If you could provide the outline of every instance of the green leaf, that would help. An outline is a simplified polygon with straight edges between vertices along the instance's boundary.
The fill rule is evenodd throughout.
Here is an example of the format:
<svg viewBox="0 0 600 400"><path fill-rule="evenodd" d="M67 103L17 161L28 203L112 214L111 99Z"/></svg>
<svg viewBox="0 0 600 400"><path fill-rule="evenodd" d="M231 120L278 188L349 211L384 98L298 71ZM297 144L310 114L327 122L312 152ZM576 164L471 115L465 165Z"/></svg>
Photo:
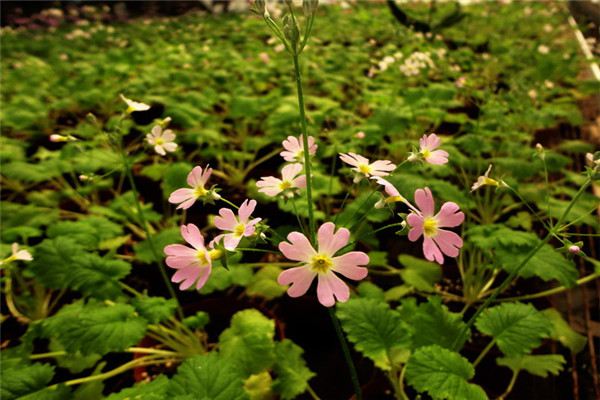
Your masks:
<svg viewBox="0 0 600 400"><path fill-rule="evenodd" d="M459 340L457 345L460 349L468 337L468 332L462 334L466 326L462 319L460 314L450 312L446 306L442 305L440 297L431 297L428 302L417 305L415 298L410 298L402 301L399 311L403 321L411 327L412 333L412 348L415 349L421 347L435 344L445 348L452 349L456 338L460 335L464 335Z"/></svg>
<svg viewBox="0 0 600 400"><path fill-rule="evenodd" d="M186 179L191 170L192 170L193 166L188 163L175 163L169 165L166 169L162 178L162 182L163 196L167 199L171 193L177 189L185 187L188 187Z"/></svg>
<svg viewBox="0 0 600 400"><path fill-rule="evenodd" d="M274 396L272 388L272 377L268 371L263 371L263 372L249 376L244 382L244 389L246 393L250 400L272 400Z"/></svg>
<svg viewBox="0 0 600 400"><path fill-rule="evenodd" d="M173 315L177 307L177 303L175 299L166 299L162 297L153 297L145 296L143 297L137 297L133 298L132 303L139 315L151 323L154 324L167 320Z"/></svg>
<svg viewBox="0 0 600 400"><path fill-rule="evenodd" d="M487 309L476 319L476 326L482 333L492 336L498 346L503 353L509 357L522 355L528 353L533 349L539 346L543 338L549 337L551 332L551 328L547 318L530 304L516 303L506 303Z"/></svg>
<svg viewBox="0 0 600 400"><path fill-rule="evenodd" d="M4 362L1 370L0 397L4 400L11 400L19 398L28 394L33 393L46 387L53 377L55 368L50 365L37 363L29 365L18 363L11 363L6 366Z"/></svg>
<svg viewBox="0 0 600 400"><path fill-rule="evenodd" d="M273 265L267 265L256 272L251 279L247 286L246 291L249 296L259 296L270 300L274 298L279 297L285 293L286 288L277 282L277 278L281 272L281 268Z"/></svg>
<svg viewBox="0 0 600 400"><path fill-rule="evenodd" d="M274 322L263 315L258 311L253 309L241 310L233 316L230 327L223 331L219 337L219 342L220 352L223 358L228 360L236 365L239 370L246 376L257 373L271 366L275 360L274 352L275 348L275 344L273 340L275 326Z"/></svg>
<svg viewBox="0 0 600 400"><path fill-rule="evenodd" d="M434 292L434 284L441 280L442 274L441 267L439 264L430 262L408 255L399 255L399 262L406 267L400 271L400 275L406 284L424 292Z"/></svg>
<svg viewBox="0 0 600 400"><path fill-rule="evenodd" d="M135 255L136 259L144 263L150 264L156 262L162 262L163 252L164 247L170 244L179 243L183 240L181 237L180 229L176 227L168 228L152 236L153 243L160 259L156 261L151 248L150 243L147 239L134 245Z"/></svg>
<svg viewBox="0 0 600 400"><path fill-rule="evenodd" d="M160 375L159 377L147 383L141 382L130 388L124 389L107 397L105 400L164 400L170 397L169 394L169 388L170 382L165 375Z"/></svg>
<svg viewBox="0 0 600 400"><path fill-rule="evenodd" d="M386 303L377 300L362 298L356 298L344 303L338 304L337 315L341 321L348 338L363 355L373 360L376 366L384 370L390 370L392 365L396 363L398 359L404 357L409 346L409 335L405 325L397 312L390 309Z"/></svg>
<svg viewBox="0 0 600 400"><path fill-rule="evenodd" d="M97 354L82 355L78 352L72 353L62 356L55 357L56 362L60 367L68 369L72 373L76 374L94 366L101 358L101 356ZM49 350L53 352L66 350L58 340L58 338L50 338Z"/></svg>
<svg viewBox="0 0 600 400"><path fill-rule="evenodd" d="M128 275L131 267L128 263L120 260L110 260L93 253L89 253L73 239L69 237L60 236L53 239L47 239L35 248L34 259L28 266L34 273L37 279L46 287L57 289L67 288L77 290L83 293L103 298L111 298L119 295L121 291L118 280Z"/></svg>
<svg viewBox="0 0 600 400"><path fill-rule="evenodd" d="M284 400L291 399L305 392L308 386L308 382L315 374L307 367L302 355L303 351L302 348L295 344L291 340L286 339L276 344L275 353L276 361L273 370L277 377L273 383L273 388Z"/></svg>
<svg viewBox="0 0 600 400"><path fill-rule="evenodd" d="M523 369L533 375L545 378L550 374L557 375L562 371L566 361L562 355L552 354L554 355L526 355L514 357L508 357L498 358L496 361L498 365L510 368L513 372L517 373Z"/></svg>
<svg viewBox="0 0 600 400"><path fill-rule="evenodd" d="M50 226L47 233L50 238L54 238L60 236L67 236L75 241L87 249L96 249L101 242L118 236L122 234L122 228L117 224L103 217L98 217L93 216L75 221L62 221Z"/></svg>
<svg viewBox="0 0 600 400"><path fill-rule="evenodd" d="M376 300L385 301L385 294L383 290L379 287L373 283L368 281L363 281L358 285L357 290L360 297L373 299Z"/></svg>
<svg viewBox="0 0 600 400"><path fill-rule="evenodd" d="M183 322L187 327L194 330L197 329L203 329L210 321L210 317L208 313L203 311L198 311L194 315L184 318Z"/></svg>
<svg viewBox="0 0 600 400"><path fill-rule="evenodd" d="M42 323L45 336L57 338L67 351L71 353L79 352L83 355L96 354L103 355L110 352L122 351L128 347L135 345L143 338L146 330L146 320L136 315L135 310L132 306L124 304L103 304L92 300L86 304L80 301L63 307L55 316L49 318Z"/></svg>
<svg viewBox="0 0 600 400"><path fill-rule="evenodd" d="M236 364L227 359L222 357L216 352L206 354L189 358L179 367L176 375L172 379L168 392L169 396L189 396L190 399L205 400L244 400L248 398L244 390L242 376Z"/></svg>
<svg viewBox="0 0 600 400"><path fill-rule="evenodd" d="M567 322L562 318L561 314L557 309L549 308L542 311L541 313L545 315L551 323L552 329L550 337L555 340L557 340L565 346L570 349L571 352L575 354L580 352L585 346L587 342L586 338L573 330Z"/></svg>
<svg viewBox="0 0 600 400"><path fill-rule="evenodd" d="M488 398L482 388L477 385L467 382L474 377L475 370L469 361L457 353L436 345L418 348L408 361L405 375L407 383L420 392L426 392L435 400L483 400Z"/></svg>

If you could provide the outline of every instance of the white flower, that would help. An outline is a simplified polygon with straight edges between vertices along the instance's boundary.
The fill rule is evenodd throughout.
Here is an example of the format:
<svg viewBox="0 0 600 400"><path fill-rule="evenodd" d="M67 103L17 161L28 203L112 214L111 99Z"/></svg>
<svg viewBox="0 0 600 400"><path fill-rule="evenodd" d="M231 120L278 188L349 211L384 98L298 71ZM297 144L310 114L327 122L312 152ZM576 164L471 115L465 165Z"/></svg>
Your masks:
<svg viewBox="0 0 600 400"><path fill-rule="evenodd" d="M150 145L154 146L154 150L161 156L165 156L167 152L174 152L178 145L174 142L176 135L169 129L163 131L162 127L160 125L155 125L152 129L150 133L146 135L146 140Z"/></svg>
<svg viewBox="0 0 600 400"><path fill-rule="evenodd" d="M471 193L472 192L478 189L483 186L494 186L498 187L502 186L506 187L508 185L502 181L498 181L492 178L488 178L491 171L492 167L491 163L483 176L479 176L476 182L472 185L471 189Z"/></svg>
<svg viewBox="0 0 600 400"><path fill-rule="evenodd" d="M129 114L136 111L146 111L150 109L150 106L144 103L134 101L126 97L122 94L120 94L120 98L126 103L128 107L126 112Z"/></svg>
<svg viewBox="0 0 600 400"><path fill-rule="evenodd" d="M544 45L539 45L537 49L537 51L541 54L548 54L550 50L550 48L548 46Z"/></svg>
<svg viewBox="0 0 600 400"><path fill-rule="evenodd" d="M26 250L20 250L18 243L13 243L11 247L11 252L12 252L11 256L10 256L3 260L0 260L0 265L9 263L16 260L28 261L32 261L34 259L33 258L30 252Z"/></svg>

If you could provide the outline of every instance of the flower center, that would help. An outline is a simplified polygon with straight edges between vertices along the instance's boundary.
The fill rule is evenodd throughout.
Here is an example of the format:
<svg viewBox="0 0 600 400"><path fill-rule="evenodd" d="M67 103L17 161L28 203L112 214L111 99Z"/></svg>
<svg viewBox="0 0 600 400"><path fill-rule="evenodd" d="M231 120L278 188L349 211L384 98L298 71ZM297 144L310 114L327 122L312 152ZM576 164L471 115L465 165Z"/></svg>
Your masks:
<svg viewBox="0 0 600 400"><path fill-rule="evenodd" d="M304 152L302 149L297 151L295 157L297 161L302 162L304 161Z"/></svg>
<svg viewBox="0 0 600 400"><path fill-rule="evenodd" d="M209 254L207 254L207 252L203 250L198 250L196 254L196 258L197 258L201 266L203 266L207 265L208 261L208 258Z"/></svg>
<svg viewBox="0 0 600 400"><path fill-rule="evenodd" d="M283 191L292 187L292 183L288 180L284 180L279 184L279 188Z"/></svg>
<svg viewBox="0 0 600 400"><path fill-rule="evenodd" d="M423 223L423 229L425 236L430 237L434 237L437 233L437 229L438 223L435 217L425 217Z"/></svg>
<svg viewBox="0 0 600 400"><path fill-rule="evenodd" d="M245 224L241 223L237 225L236 225L234 229L233 230L234 235L238 237L244 236L243 235L245 231Z"/></svg>
<svg viewBox="0 0 600 400"><path fill-rule="evenodd" d="M358 165L358 169L362 174L367 175L369 175L370 174L372 170L370 166L367 164L360 164Z"/></svg>
<svg viewBox="0 0 600 400"><path fill-rule="evenodd" d="M159 145L159 146L164 144L165 142L163 138L160 137L155 139L155 145Z"/></svg>
<svg viewBox="0 0 600 400"><path fill-rule="evenodd" d="M422 157L426 159L431 156L431 151L428 149L424 149L421 151Z"/></svg>
<svg viewBox="0 0 600 400"><path fill-rule="evenodd" d="M208 252L208 258L209 256L211 260L216 260L222 257L222 251L218 249L213 249Z"/></svg>
<svg viewBox="0 0 600 400"><path fill-rule="evenodd" d="M333 263L330 257L325 255L317 254L311 260L310 265L313 271L320 273L324 273L328 271L332 267Z"/></svg>
<svg viewBox="0 0 600 400"><path fill-rule="evenodd" d="M196 198L199 198L205 196L208 192L203 186L199 186L194 189L194 194Z"/></svg>

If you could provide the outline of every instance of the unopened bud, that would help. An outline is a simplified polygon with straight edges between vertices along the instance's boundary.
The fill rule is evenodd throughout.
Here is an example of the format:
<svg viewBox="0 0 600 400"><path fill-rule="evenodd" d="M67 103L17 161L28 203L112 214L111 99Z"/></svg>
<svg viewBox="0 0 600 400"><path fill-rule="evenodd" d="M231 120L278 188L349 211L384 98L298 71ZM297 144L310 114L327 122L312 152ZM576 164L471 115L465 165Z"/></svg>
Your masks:
<svg viewBox="0 0 600 400"><path fill-rule="evenodd" d="M540 159L544 160L545 158L545 151L543 146L539 143L537 143L535 147L536 149L536 151Z"/></svg>
<svg viewBox="0 0 600 400"><path fill-rule="evenodd" d="M68 138L65 136L57 134L51 134L49 140L52 142L64 142L68 141Z"/></svg>
<svg viewBox="0 0 600 400"><path fill-rule="evenodd" d="M568 249L569 253L574 254L579 254L581 252L581 248L579 246L575 245L571 245Z"/></svg>
<svg viewBox="0 0 600 400"><path fill-rule="evenodd" d="M364 139L366 136L364 132L362 131L358 132L354 135L355 138L360 139Z"/></svg>

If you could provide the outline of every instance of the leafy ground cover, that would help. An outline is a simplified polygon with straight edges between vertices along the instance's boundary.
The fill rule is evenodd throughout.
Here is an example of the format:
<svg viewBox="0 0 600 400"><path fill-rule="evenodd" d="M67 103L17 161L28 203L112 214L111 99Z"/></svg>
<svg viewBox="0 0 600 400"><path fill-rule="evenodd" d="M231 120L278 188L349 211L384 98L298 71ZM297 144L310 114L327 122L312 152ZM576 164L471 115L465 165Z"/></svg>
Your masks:
<svg viewBox="0 0 600 400"><path fill-rule="evenodd" d="M456 4L402 6L414 20L428 21L429 32L400 25L383 3L315 8L310 1L296 11L300 26L285 7L268 6L273 17L246 14L142 19L119 23L88 22L45 30L2 30L2 201L3 305L2 396L7 399L194 398L220 399L337 398L414 398L418 393L436 399L541 398L570 397L566 360L587 346L586 339L571 328L547 297L598 278L596 198L588 189L598 177L598 157L591 143L561 133L576 132L584 122L577 101L598 90L598 84L576 78L584 66L561 4L479 4L460 9L460 17L450 23ZM355 281L323 289L336 275L331 268ZM268 189L274 180L289 171L290 182ZM320 288L302 292L317 274ZM388 163L372 165L351 153ZM310 135L318 147L303 153ZM303 261L312 275L295 273ZM556 390L548 382L568 383ZM340 254L351 262L335 264ZM183 250L184 238L195 250ZM186 290L169 285L171 278ZM380 174L385 180L364 179Z"/></svg>

